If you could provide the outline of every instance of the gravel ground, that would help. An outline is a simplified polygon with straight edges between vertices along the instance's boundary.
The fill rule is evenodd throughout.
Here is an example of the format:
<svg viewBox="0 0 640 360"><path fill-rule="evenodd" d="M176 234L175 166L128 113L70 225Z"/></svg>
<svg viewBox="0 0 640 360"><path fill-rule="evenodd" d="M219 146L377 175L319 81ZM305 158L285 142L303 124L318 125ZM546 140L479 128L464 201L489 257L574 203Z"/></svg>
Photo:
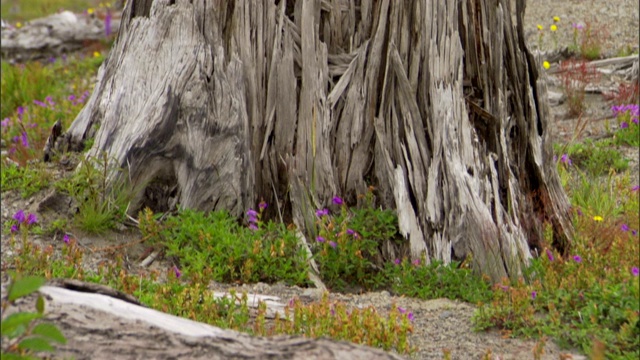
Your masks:
<svg viewBox="0 0 640 360"><path fill-rule="evenodd" d="M451 359L481 359L489 350L493 354L490 359L533 359L532 350L537 343L520 339L510 339L497 332L477 333L472 330L471 318L475 309L474 305L443 299L425 301L408 298L391 296L387 291L357 295L331 294L330 299L334 301L343 301L354 307L365 307L371 305L382 312L394 306L400 306L413 312L415 318L411 344L419 349L411 358L420 359L443 359L443 349L451 350ZM525 18L525 29L530 46L536 48L538 39L537 23L545 27L545 36L543 40L543 49L549 49L554 45L548 29L553 22L554 15L560 17L556 40L559 47L570 46L573 31L571 23L591 23L594 29L601 29L606 36L604 44L604 53L606 57L616 56L622 48L629 46L637 52L638 46L638 0L619 0L608 2L590 0L535 0L528 2ZM279 296L284 303L293 297L310 300L319 298L320 294L316 290L278 285L255 284L242 286L237 290ZM2 197L2 221L6 221L19 208L28 208L38 201L27 203L14 194L5 193ZM567 354L566 359L587 359L576 351L560 350L553 342L547 341L542 359L560 359L562 354ZM52 239L36 239L37 244L50 243ZM216 290L224 290L227 285L216 285ZM6 246L7 236L3 233L2 242ZM153 264L158 267L167 264Z"/></svg>

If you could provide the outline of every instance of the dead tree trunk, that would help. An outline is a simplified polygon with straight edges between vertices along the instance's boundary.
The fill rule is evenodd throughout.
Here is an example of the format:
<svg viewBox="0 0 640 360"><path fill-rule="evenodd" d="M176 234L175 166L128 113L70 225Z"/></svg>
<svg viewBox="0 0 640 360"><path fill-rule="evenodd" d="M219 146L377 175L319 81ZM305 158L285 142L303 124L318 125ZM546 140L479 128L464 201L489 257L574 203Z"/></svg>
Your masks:
<svg viewBox="0 0 640 360"><path fill-rule="evenodd" d="M226 209L239 216L261 198L275 205L303 229L313 220L313 211L338 194L352 203L373 184L382 206L396 208L411 257L449 261L473 255L475 267L496 280L506 276L518 276L531 257L530 248L541 245L543 222L552 224L558 246L570 239L569 204L559 182L551 154L546 93L535 60L526 49L523 28L524 0L495 0L445 0L395 1L387 0L231 1L129 0L124 10L118 39L101 70L93 96L57 145L80 150L85 139L96 136L89 156L105 150L129 171L133 184L176 189L180 206L205 210Z"/></svg>

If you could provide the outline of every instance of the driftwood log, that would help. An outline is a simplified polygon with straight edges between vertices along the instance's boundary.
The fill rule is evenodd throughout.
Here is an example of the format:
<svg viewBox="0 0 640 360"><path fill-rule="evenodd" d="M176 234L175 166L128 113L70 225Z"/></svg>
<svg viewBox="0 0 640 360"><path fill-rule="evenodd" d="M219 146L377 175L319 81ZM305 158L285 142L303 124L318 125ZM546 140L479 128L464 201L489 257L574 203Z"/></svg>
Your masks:
<svg viewBox="0 0 640 360"><path fill-rule="evenodd" d="M553 226L553 245L563 252L571 240L568 200L559 182L551 146L546 86L533 55L526 48L523 27L525 0L421 0L403 1L381 0L237 1L129 0L124 8L118 38L101 69L93 95L68 130L54 141L57 149L83 150L85 140L95 138L87 157L106 152L118 166L127 168L132 185L142 188L130 209L149 206L160 212L169 206L148 199L170 199L182 206L206 211L224 209L239 217L262 198L272 205L269 210L294 223L310 238L314 238L314 210L328 205L335 194L352 204L373 184L380 206L397 209L404 244L389 242L380 246L384 260L405 256L448 262L472 256L474 268L496 281L506 276L519 277L531 259L531 248L542 249L544 223Z"/></svg>
<svg viewBox="0 0 640 360"><path fill-rule="evenodd" d="M13 61L22 62L32 60L45 60L53 57L57 58L63 54L67 54L84 49L90 44L107 38L105 30L105 21L93 15L81 14L76 14L69 11L64 11L53 15L28 22L19 28L3 28L1 34L1 44L0 48L3 59ZM112 32L116 35L120 22L119 18L113 17L111 23Z"/></svg>
<svg viewBox="0 0 640 360"><path fill-rule="evenodd" d="M268 338L256 337L230 330L226 330L167 314L135 304L136 300L108 288L74 281L64 280L41 288L39 292L46 297L45 320L58 326L67 339L67 344L56 346L56 356L61 358L90 359L225 359L361 359L365 360L386 359L401 359L401 357L376 349L341 341L284 336ZM16 307L7 311L35 311L35 295L19 300Z"/></svg>

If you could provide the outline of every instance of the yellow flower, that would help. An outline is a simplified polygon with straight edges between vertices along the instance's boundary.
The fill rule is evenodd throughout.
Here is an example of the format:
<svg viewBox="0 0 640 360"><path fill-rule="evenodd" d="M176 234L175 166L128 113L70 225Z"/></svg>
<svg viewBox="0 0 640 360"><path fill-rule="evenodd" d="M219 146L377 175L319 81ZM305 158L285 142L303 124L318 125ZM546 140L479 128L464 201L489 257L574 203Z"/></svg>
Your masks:
<svg viewBox="0 0 640 360"><path fill-rule="evenodd" d="M597 222L601 222L603 221L603 217L597 215L593 217L593 220Z"/></svg>
<svg viewBox="0 0 640 360"><path fill-rule="evenodd" d="M543 26L539 24L538 23L537 27L539 31L542 31L543 30Z"/></svg>
<svg viewBox="0 0 640 360"><path fill-rule="evenodd" d="M97 58L101 56L100 52L98 51L94 51L93 56L95 58Z"/></svg>
<svg viewBox="0 0 640 360"><path fill-rule="evenodd" d="M548 61L544 61L543 63L543 67L546 69L549 69L550 67L550 63Z"/></svg>
<svg viewBox="0 0 640 360"><path fill-rule="evenodd" d="M22 23L21 22L17 22L16 24L16 28L21 28L22 27Z"/></svg>
<svg viewBox="0 0 640 360"><path fill-rule="evenodd" d="M90 15L94 13L94 9L92 8L88 8L87 11L88 14Z"/></svg>
<svg viewBox="0 0 640 360"><path fill-rule="evenodd" d="M555 32L557 30L557 26L554 24L550 26L550 30L553 32Z"/></svg>
<svg viewBox="0 0 640 360"><path fill-rule="evenodd" d="M553 19L554 22L559 22L560 20L561 19L557 16L554 16Z"/></svg>

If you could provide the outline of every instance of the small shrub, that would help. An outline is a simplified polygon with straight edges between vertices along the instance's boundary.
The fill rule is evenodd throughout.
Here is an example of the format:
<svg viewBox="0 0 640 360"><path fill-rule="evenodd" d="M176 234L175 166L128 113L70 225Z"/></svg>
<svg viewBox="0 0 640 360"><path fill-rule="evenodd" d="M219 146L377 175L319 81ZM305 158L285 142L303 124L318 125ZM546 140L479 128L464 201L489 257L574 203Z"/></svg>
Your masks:
<svg viewBox="0 0 640 360"><path fill-rule="evenodd" d="M2 314L1 331L3 340L1 352L2 358L25 359L32 358L31 355L40 352L55 352L51 344L55 342L65 344L67 340L55 325L35 321L42 318L45 310L45 302L43 296L39 295L36 302L36 312L15 312L8 315L6 310L18 299L26 296L38 290L45 282L44 278L33 276L15 277L8 287L7 299L3 299L2 306Z"/></svg>
<svg viewBox="0 0 640 360"><path fill-rule="evenodd" d="M598 74L593 66L583 60L568 60L560 62L561 86L563 92L567 99L567 104L570 116L578 116L582 114L585 108L584 99L586 86L594 81L598 78Z"/></svg>

